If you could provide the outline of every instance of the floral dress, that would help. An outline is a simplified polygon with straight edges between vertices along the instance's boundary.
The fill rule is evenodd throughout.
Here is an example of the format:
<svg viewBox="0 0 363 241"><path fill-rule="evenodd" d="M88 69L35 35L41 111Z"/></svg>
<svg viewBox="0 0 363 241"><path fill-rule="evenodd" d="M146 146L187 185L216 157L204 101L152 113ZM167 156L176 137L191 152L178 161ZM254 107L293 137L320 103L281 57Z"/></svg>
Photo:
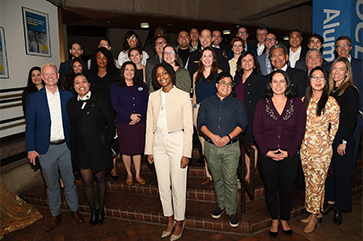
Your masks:
<svg viewBox="0 0 363 241"><path fill-rule="evenodd" d="M307 211L314 214L318 214L323 206L325 191L324 187L333 152L332 145L339 126L339 120L340 108L335 98L330 96L320 116L315 115L319 99L311 97L307 112L306 131L302 142L300 156L305 179L305 207Z"/></svg>

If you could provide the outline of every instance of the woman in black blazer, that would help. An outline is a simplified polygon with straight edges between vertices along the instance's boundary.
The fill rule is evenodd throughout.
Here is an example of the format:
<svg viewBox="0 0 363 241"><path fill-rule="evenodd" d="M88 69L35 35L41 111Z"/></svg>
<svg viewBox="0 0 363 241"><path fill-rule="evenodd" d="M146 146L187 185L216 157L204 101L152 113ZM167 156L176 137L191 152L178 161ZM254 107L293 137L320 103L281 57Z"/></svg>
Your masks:
<svg viewBox="0 0 363 241"><path fill-rule="evenodd" d="M255 142L253 136L252 131L253 119L257 102L262 99L265 93L267 81L267 78L260 73L259 63L253 51L247 51L242 53L237 62L237 67L236 74L234 78L234 86L233 93L235 97L239 99L243 102L248 119L248 123L245 131L243 135L245 141L249 144L256 150L255 155L255 167L257 163L257 150ZM247 169L246 173L245 180L249 182L250 165L250 161L246 155L246 165Z"/></svg>
<svg viewBox="0 0 363 241"><path fill-rule="evenodd" d="M90 91L90 84L87 78L84 74L80 73L75 75L74 80L74 88L78 95L72 98L67 105L67 109L70 115L71 125L71 146L72 160L75 164L75 167L80 170L85 196L88 204L91 210L90 225L102 224L104 220L104 206L106 195L106 190L105 171L112 166L112 154L110 145L115 133L115 125L113 117L110 114L112 110L109 104L104 102L102 98L98 98L95 94ZM97 185L98 203L98 208L96 209L93 187L93 179L95 179Z"/></svg>

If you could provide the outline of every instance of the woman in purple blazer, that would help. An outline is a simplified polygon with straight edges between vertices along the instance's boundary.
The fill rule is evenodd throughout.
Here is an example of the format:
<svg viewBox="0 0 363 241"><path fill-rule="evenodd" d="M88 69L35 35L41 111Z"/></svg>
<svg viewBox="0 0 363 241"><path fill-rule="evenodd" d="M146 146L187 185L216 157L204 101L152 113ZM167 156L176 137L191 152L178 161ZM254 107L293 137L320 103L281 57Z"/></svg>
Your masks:
<svg viewBox="0 0 363 241"><path fill-rule="evenodd" d="M148 99L148 89L145 83L137 77L137 70L135 64L130 61L126 61L121 68L121 78L111 86L111 100L113 108L116 113L116 123L119 140L120 151L127 174L126 185L133 185L133 176L131 172L131 159L133 160L135 171L136 180L140 185L144 185L147 182L140 176L141 160L141 155L144 151L146 120L146 114Z"/></svg>

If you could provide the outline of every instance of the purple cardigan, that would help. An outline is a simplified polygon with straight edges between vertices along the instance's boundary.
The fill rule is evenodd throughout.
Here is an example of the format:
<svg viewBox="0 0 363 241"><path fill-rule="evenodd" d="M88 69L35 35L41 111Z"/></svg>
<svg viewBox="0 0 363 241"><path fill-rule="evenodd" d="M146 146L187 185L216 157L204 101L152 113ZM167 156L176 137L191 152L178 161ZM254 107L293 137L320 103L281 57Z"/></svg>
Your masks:
<svg viewBox="0 0 363 241"><path fill-rule="evenodd" d="M289 157L295 156L304 136L306 120L306 110L304 105L300 98L296 97L292 99L288 99L281 116L278 113L270 98L261 99L257 104L254 117L253 130L254 138L259 148L265 156L269 150L275 150L279 148L288 152Z"/></svg>
<svg viewBox="0 0 363 241"><path fill-rule="evenodd" d="M132 90L126 86L122 88L118 86L115 82L111 87L111 100L113 108L116 113L116 123L126 125L131 121L130 116L135 113L141 114L141 119L139 123L146 123L146 115L148 100L148 88L144 82L141 87L137 87L133 86Z"/></svg>

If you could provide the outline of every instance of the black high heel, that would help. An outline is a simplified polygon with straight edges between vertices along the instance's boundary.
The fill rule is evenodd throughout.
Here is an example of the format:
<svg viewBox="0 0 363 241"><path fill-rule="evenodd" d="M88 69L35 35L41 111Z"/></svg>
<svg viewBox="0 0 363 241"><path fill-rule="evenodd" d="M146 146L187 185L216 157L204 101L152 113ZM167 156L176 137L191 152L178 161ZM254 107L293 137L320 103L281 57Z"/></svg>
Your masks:
<svg viewBox="0 0 363 241"><path fill-rule="evenodd" d="M271 238L276 238L278 236L278 232L273 232L269 230L269 234Z"/></svg>
<svg viewBox="0 0 363 241"><path fill-rule="evenodd" d="M98 217L97 224L100 225L104 222L104 217L105 213L104 209L100 210L98 212Z"/></svg>
<svg viewBox="0 0 363 241"><path fill-rule="evenodd" d="M326 206L325 206L323 211L322 212L323 215L327 215L329 212L335 208L335 204L330 204L328 202Z"/></svg>
<svg viewBox="0 0 363 241"><path fill-rule="evenodd" d="M95 211L91 211L90 219L89 223L91 227L95 226L97 224L98 210L97 208Z"/></svg>
<svg viewBox="0 0 363 241"><path fill-rule="evenodd" d="M292 229L291 226L289 230L284 230L281 222L281 226L282 230L285 235L290 237L291 235L292 237Z"/></svg>

